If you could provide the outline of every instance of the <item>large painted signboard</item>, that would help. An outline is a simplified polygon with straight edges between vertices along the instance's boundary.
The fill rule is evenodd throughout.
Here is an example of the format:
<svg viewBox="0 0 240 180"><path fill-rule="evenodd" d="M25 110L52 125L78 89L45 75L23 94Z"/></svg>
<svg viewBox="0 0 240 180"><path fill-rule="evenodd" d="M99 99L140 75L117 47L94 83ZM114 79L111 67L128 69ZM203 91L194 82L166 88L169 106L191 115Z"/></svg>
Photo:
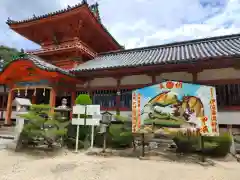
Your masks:
<svg viewBox="0 0 240 180"><path fill-rule="evenodd" d="M158 131L161 129L172 128L183 128L190 129L198 131L203 135L212 136L216 136L219 134L217 118L217 113L216 92L214 87L195 84L192 84L174 81L165 81L158 84L135 90L132 93L132 132L136 133L140 132L146 128L153 128L152 130L153 132Z"/></svg>

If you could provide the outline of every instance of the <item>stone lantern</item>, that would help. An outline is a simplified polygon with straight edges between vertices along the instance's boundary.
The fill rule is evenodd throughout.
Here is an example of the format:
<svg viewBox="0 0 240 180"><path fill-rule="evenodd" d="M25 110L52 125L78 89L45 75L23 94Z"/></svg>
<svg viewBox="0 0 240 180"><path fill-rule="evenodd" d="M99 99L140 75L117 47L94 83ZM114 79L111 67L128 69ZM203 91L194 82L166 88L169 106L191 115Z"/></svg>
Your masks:
<svg viewBox="0 0 240 180"><path fill-rule="evenodd" d="M111 123L113 114L107 111L106 111L102 113L101 112L102 118L103 119L99 122L101 123L100 126L100 133L105 133L107 129L107 128Z"/></svg>
<svg viewBox="0 0 240 180"><path fill-rule="evenodd" d="M67 99L65 98L63 98L61 102L62 102L62 105L57 107L58 108L54 108L55 113L56 112L59 112L61 115L61 119L63 122L66 121L70 120L70 116L71 108L68 108L67 103Z"/></svg>

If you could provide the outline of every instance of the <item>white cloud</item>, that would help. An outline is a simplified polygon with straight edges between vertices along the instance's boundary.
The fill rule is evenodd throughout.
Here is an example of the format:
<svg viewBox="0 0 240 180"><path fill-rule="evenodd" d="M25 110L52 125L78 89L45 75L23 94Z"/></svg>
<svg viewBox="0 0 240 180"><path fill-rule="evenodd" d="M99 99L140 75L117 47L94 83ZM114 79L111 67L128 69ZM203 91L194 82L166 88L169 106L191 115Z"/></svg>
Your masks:
<svg viewBox="0 0 240 180"><path fill-rule="evenodd" d="M124 42L127 48L137 47L144 46L161 44L166 42L181 41L191 39L208 37L222 35L238 33L240 32L240 0L229 0L225 8L209 18L204 17L208 17L206 10L200 10L196 3L192 3L191 2L192 6L187 6L191 9L188 13L187 7L184 12L184 7L187 1L181 1L182 5L178 4L178 8L182 8L181 15L178 17L174 16L174 13L180 11L174 9L175 6L166 11L164 10L166 14L173 14L174 20L176 24L183 19L187 22L193 20L195 23L183 23L174 28L170 28L167 26L168 22L165 22L166 26L159 26L155 24L148 22L151 20L144 19L140 19L131 25L126 22L125 23L121 22L121 26L116 25L111 29L113 33L119 36L120 42ZM136 38L134 36L128 37L127 34L133 30L137 35L139 31L144 32L141 36L138 36L138 42L136 42ZM191 18L195 16L200 18L199 22L195 22L197 18ZM163 21L167 18L159 18L159 21ZM169 17L168 19L170 22L173 18ZM192 17L188 16L192 13ZM119 33L124 31L124 34ZM219 9L215 7L214 10Z"/></svg>
<svg viewBox="0 0 240 180"><path fill-rule="evenodd" d="M236 33L240 32L240 0L174 0L174 4L172 1L146 0L123 0L120 2L117 0L100 0L99 3L100 13L103 23L120 44L124 45L129 48L161 44L167 42L221 35ZM37 46L16 34L7 28L4 22L8 16L15 18L23 19L31 16L34 14L38 15L64 8L68 5L72 6L73 5L81 2L81 0L65 0L53 1L43 0L36 6L29 0L25 0L17 4L17 9L12 8L11 4L14 0L1 0L0 5L0 14L3 20L0 24L0 43L19 48L23 47L26 49L36 48ZM88 0L89 4L97 1L95 0Z"/></svg>

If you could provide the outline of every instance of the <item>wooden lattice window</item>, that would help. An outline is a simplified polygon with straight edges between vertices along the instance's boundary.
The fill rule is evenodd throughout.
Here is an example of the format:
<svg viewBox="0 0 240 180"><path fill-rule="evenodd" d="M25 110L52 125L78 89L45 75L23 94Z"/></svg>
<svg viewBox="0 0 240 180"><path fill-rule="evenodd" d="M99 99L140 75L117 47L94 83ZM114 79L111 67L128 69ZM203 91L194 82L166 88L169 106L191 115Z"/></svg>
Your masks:
<svg viewBox="0 0 240 180"><path fill-rule="evenodd" d="M120 103L120 107L127 108L131 108L132 104L132 90L130 89L122 89L121 92Z"/></svg>
<svg viewBox="0 0 240 180"><path fill-rule="evenodd" d="M115 90L97 90L92 92L92 96L93 104L100 104L101 107L106 108L111 108L116 107L116 95L117 91Z"/></svg>
<svg viewBox="0 0 240 180"><path fill-rule="evenodd" d="M217 102L219 108L226 107L236 106L240 106L240 84L224 84L222 85L215 85L216 88Z"/></svg>

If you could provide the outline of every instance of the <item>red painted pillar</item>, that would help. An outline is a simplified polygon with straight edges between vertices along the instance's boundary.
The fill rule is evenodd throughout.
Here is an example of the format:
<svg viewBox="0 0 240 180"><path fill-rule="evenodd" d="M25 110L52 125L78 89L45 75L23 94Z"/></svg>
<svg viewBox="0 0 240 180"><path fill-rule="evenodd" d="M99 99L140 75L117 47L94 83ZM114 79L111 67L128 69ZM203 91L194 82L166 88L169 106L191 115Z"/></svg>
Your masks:
<svg viewBox="0 0 240 180"><path fill-rule="evenodd" d="M36 96L32 96L31 101L32 104L36 104Z"/></svg>
<svg viewBox="0 0 240 180"><path fill-rule="evenodd" d="M5 120L5 124L9 124L8 125L12 123L11 121L12 107L13 98L14 92L11 88L9 91L7 105L6 115Z"/></svg>
<svg viewBox="0 0 240 180"><path fill-rule="evenodd" d="M51 109L51 113L54 113L54 109L56 105L56 92L54 88L53 87L50 91L50 104L49 102Z"/></svg>

